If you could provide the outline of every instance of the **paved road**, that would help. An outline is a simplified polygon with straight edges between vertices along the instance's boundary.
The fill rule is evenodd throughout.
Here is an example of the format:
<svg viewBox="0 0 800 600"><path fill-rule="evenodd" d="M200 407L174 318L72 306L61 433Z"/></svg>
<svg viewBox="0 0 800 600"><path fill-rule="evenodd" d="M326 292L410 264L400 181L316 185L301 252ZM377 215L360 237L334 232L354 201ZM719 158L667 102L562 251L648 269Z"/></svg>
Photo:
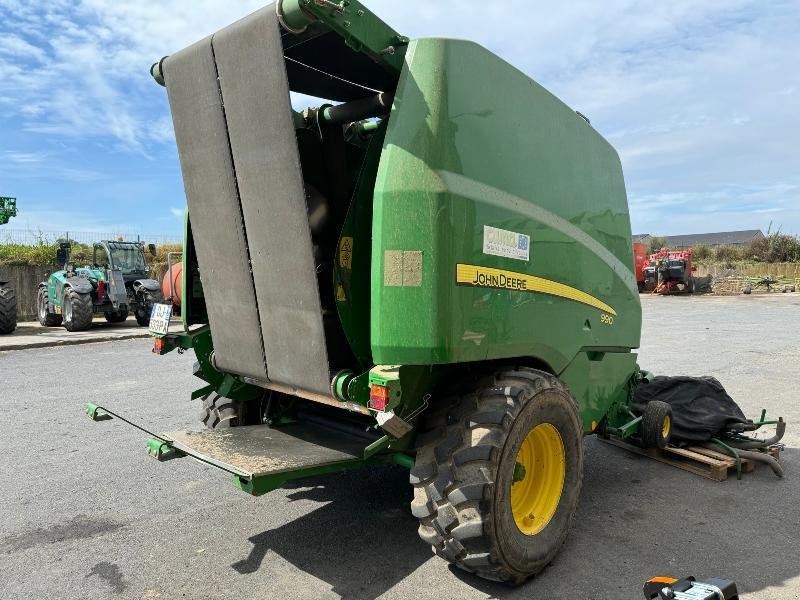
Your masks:
<svg viewBox="0 0 800 600"><path fill-rule="evenodd" d="M763 468L742 481L712 482L587 439L585 486L575 527L558 559L536 579L516 591L451 570L416 538L415 523L408 511L407 474L400 467L316 478L256 500L232 488L225 474L189 459L160 464L145 456L144 435L115 421L92 424L81 412L85 400L107 405L164 430L196 426L197 405L190 401L192 355L154 357L143 340L0 353L0 404L2 408L0 509L0 599L65 598L373 598L487 598L634 600L644 579L655 574L735 577L748 599L800 598L800 476L800 411L795 383L799 365L800 296L779 295L768 298L646 298L641 365L663 373L712 374L721 379L747 412L755 413L764 406L790 420L785 481Z"/></svg>

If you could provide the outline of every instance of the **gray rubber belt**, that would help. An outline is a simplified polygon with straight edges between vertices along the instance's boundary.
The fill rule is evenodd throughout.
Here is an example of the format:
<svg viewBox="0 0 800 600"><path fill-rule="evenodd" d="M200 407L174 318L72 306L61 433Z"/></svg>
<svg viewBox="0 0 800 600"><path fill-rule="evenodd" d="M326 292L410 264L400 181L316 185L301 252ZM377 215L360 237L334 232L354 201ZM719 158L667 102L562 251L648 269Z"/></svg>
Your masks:
<svg viewBox="0 0 800 600"><path fill-rule="evenodd" d="M196 247L204 235L217 250L215 257L197 248L218 367L264 380L267 373L270 381L328 395L330 376L311 237L281 41L274 5L269 5L213 35L201 52L191 47L165 61L164 69L174 120L177 107L183 115L191 132L176 133L183 163L185 154L207 158L204 173L191 172L197 183L191 190L202 199L190 200L189 207ZM223 195L225 208L231 215L223 224L217 215L196 218L194 204L205 207L213 195ZM235 261L231 283L207 279L208 263L214 268ZM173 71L188 71L180 77L185 92L173 94ZM202 54L202 64L181 59L190 50L193 58ZM235 314L244 309L247 303L246 320ZM231 302L231 290L238 290L236 302ZM249 256L250 266L238 263ZM254 356L262 361L259 371ZM213 126L203 122L213 118Z"/></svg>
<svg viewBox="0 0 800 600"><path fill-rule="evenodd" d="M280 34L274 5L269 5L213 35L213 44L250 253L257 302L270 381L325 394L329 393L330 379L322 317L302 175L299 159Z"/></svg>
<svg viewBox="0 0 800 600"><path fill-rule="evenodd" d="M266 379L267 373L245 233L224 113L221 101L211 41L208 37L166 59L163 65L197 256L201 274L207 311L214 342L216 365L221 370Z"/></svg>

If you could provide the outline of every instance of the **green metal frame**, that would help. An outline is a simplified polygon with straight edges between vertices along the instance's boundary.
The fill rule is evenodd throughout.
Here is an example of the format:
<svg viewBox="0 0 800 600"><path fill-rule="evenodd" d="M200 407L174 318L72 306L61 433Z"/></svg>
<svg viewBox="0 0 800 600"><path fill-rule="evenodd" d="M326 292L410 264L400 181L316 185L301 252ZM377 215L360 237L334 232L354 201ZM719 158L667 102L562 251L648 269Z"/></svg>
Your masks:
<svg viewBox="0 0 800 600"><path fill-rule="evenodd" d="M405 454L397 453L370 456L366 458L303 469L261 477L257 477L250 480L233 475L233 482L236 487L254 496L259 496L279 488L289 481L319 475L343 472L368 467L383 465L399 465L411 469L413 465L413 458Z"/></svg>
<svg viewBox="0 0 800 600"><path fill-rule="evenodd" d="M399 34L357 0L283 0L279 6L279 15L285 25L292 30L299 31L316 21L321 22L342 37L346 44L354 50L366 54L389 71L399 74L402 68L405 48L409 41L408 38Z"/></svg>

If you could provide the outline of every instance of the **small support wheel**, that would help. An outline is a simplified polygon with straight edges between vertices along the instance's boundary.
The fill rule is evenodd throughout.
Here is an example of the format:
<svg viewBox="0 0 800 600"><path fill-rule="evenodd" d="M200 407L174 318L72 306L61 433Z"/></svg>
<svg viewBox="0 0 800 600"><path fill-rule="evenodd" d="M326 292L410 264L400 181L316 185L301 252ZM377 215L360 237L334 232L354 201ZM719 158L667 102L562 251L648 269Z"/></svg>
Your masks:
<svg viewBox="0 0 800 600"><path fill-rule="evenodd" d="M666 447L671 439L672 431L672 408L668 403L661 401L654 400L647 403L643 416L640 428L641 439L644 446L650 448L658 448L662 449Z"/></svg>

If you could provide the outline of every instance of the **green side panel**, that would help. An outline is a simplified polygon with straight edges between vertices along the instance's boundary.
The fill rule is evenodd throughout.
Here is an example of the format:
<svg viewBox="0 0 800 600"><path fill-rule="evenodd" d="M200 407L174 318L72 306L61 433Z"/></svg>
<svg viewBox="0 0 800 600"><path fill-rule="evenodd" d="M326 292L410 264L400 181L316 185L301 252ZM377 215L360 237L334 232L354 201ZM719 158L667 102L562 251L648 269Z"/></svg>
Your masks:
<svg viewBox="0 0 800 600"><path fill-rule="evenodd" d="M421 38L410 43L389 121L374 192L371 344L376 364L433 364L528 356L538 357L559 373L582 348L604 348L624 352L639 345L641 310L634 276L628 209L620 161L615 151L585 120L531 79L487 50L469 41ZM499 250L486 226L505 231Z"/></svg>
<svg viewBox="0 0 800 600"><path fill-rule="evenodd" d="M598 424L610 412L609 407L616 406L618 410L627 412L628 400L631 379L637 368L636 362L637 354L630 352L624 353L580 352L564 371L558 376L568 387L571 393L578 403L585 433L589 433L594 429L593 424Z"/></svg>
<svg viewBox="0 0 800 600"><path fill-rule="evenodd" d="M65 271L61 270L53 273L49 276L47 282L48 300L53 306L58 308L59 312L62 304L63 298L64 285L66 281Z"/></svg>
<svg viewBox="0 0 800 600"><path fill-rule="evenodd" d="M356 186L337 244L337 249L334 264L334 298L343 329L353 352L363 369L371 364L369 337L370 318L370 264L371 256L369 240L371 234L372 212L373 205L372 195L385 132L385 127L380 127L371 137L361 169L359 173Z"/></svg>

